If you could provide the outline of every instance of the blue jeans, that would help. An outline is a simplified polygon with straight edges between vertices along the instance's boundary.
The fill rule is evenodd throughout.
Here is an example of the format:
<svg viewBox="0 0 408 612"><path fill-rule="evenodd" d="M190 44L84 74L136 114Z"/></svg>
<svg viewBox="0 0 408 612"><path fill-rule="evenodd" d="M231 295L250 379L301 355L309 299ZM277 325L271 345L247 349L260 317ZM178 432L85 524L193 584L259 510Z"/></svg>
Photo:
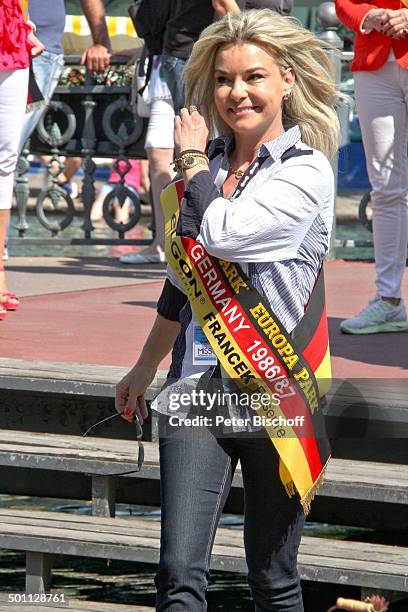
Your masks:
<svg viewBox="0 0 408 612"><path fill-rule="evenodd" d="M185 612L200 612L207 609L205 596L208 582L210 556L217 525L227 497L238 458L241 463L245 495L244 543L248 568L248 581L257 612L303 612L302 596L297 568L297 554L305 519L298 497L289 498L281 483L278 472L278 456L266 434L246 434L240 437L217 439L211 431L204 427L168 427L168 416L159 415L162 524L160 562L155 580L157 591L156 611Z"/></svg>
<svg viewBox="0 0 408 612"><path fill-rule="evenodd" d="M161 69L172 96L174 109L175 114L179 113L180 109L185 106L185 97L184 86L183 71L187 60L170 55L162 54L161 57Z"/></svg>
<svg viewBox="0 0 408 612"><path fill-rule="evenodd" d="M44 51L41 55L33 59L33 69L37 84L47 104L52 96L58 84L60 76L64 66L64 56L52 52ZM19 151L23 149L25 143L34 130L39 120L46 110L45 105L26 114L21 135Z"/></svg>

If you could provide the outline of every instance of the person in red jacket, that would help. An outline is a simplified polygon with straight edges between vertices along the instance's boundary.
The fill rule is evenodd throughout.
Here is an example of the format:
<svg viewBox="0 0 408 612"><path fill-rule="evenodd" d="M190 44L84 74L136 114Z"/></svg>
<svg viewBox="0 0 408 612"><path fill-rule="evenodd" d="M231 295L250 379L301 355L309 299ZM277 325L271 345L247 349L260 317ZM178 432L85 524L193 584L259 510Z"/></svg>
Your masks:
<svg viewBox="0 0 408 612"><path fill-rule="evenodd" d="M41 53L44 49L44 45L34 36L32 27L25 21L19 0L3 0L0 4L0 257L3 253L4 244L11 205L13 186L13 176L17 160L18 148L26 108L28 88L28 68L31 58ZM18 298L8 291L4 269L0 265L0 320L5 318L8 310L16 310L18 306Z"/></svg>
<svg viewBox="0 0 408 612"><path fill-rule="evenodd" d="M376 0L375 4L356 0L336 0L336 9L339 19L348 27L356 32L353 65L356 103L359 116L369 178L372 188L371 197L373 216L373 228L376 269L376 295L360 313L341 323L340 328L344 333L360 334L408 331L408 320L401 292L401 288L407 253L408 229L407 209L408 191L408 160L407 156L408 136L408 7L397 0Z"/></svg>

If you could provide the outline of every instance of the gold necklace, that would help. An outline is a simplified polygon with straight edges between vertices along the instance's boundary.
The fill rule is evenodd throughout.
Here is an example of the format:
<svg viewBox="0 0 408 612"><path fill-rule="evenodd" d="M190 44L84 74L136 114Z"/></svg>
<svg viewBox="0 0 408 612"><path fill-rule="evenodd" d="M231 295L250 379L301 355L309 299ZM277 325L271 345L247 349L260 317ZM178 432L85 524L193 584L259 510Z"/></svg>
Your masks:
<svg viewBox="0 0 408 612"><path fill-rule="evenodd" d="M245 172L246 171L242 169L238 169L234 171L231 167L231 173L234 175L237 180L240 180L244 174Z"/></svg>

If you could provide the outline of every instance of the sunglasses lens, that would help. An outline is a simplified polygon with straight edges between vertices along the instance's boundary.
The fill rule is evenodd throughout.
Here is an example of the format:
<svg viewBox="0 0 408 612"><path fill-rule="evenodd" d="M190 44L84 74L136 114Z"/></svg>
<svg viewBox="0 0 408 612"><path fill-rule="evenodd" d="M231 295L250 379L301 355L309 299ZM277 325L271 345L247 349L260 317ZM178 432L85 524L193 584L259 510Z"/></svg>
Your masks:
<svg viewBox="0 0 408 612"><path fill-rule="evenodd" d="M139 442L138 461L138 468L140 472L144 462L144 447L142 443L140 442Z"/></svg>
<svg viewBox="0 0 408 612"><path fill-rule="evenodd" d="M139 471L140 471L143 465L144 459L144 447L141 441L143 435L143 431L141 426L137 418L135 418L136 433L139 447L138 452L138 467Z"/></svg>

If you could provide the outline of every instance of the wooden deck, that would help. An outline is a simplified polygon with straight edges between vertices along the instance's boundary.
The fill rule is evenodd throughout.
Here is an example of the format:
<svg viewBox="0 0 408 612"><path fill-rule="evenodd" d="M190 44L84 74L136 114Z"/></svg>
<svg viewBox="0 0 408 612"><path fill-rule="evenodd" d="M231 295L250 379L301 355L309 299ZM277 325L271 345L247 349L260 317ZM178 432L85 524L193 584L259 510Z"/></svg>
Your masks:
<svg viewBox="0 0 408 612"><path fill-rule="evenodd" d="M0 547L37 553L73 555L157 563L159 550L160 522L138 517L120 518L90 517L59 513L0 510ZM402 592L408 591L408 549L375 544L308 537L302 538L299 554L299 570L302 579L324 582L340 582L344 584L396 590ZM211 560L212 569L246 573L242 531L234 529L218 528Z"/></svg>
<svg viewBox="0 0 408 612"><path fill-rule="evenodd" d="M135 467L135 447L129 427L118 419L96 431L99 439L85 440L78 438L87 427L113 411L114 385L138 356L155 315L155 306L165 276L165 266L122 266L116 258L123 253L113 252L106 258L51 257L47 258L15 257L8 261L9 288L23 297L21 308L1 323L0 393L0 424L5 431L0 441L1 490L18 494L93 499L97 513L114 511L114 488L117 502L159 503L157 447L146 443L146 462L142 473L121 477L111 475ZM330 465L327 480L314 501L311 519L329 523L371 526L400 532L408 530L407 516L408 416L408 365L407 336L403 334L381 334L368 337L353 337L339 334L339 322L359 311L374 293L374 265L369 263L337 261L326 265L326 287L333 371L336 380L325 408L335 459ZM338 595L350 584L407 591L406 548L312 538L303 538L299 561L304 580L335 581ZM75 555L77 542L85 555L91 544L100 556L130 552L122 522L130 529L128 519L88 517L87 528L71 521L87 522L81 517L67 516L54 539L55 526L43 515L44 524L39 529L39 516L28 518L29 524L15 524L17 510L0 519L2 543L14 548L18 540L23 551L31 541L32 551L27 553L33 570L47 570L45 560L36 550L40 545L61 546ZM244 572L241 534L233 530L220 530L215 549L215 563L229 563ZM136 552L157 559L158 535L142 522L140 534L134 522L133 540ZM73 600L68 609L128 612L135 607L83 602L76 608ZM229 502L236 512L242 512L241 474L237 470ZM155 437L154 420L145 429L145 436ZM325 585L315 585L318 602ZM404 275L403 292L408 295L408 275ZM11 610L0 596L0 610ZM146 535L151 545L148 549L140 543ZM320 602L308 612L322 612ZM157 390L152 386L147 397L152 397ZM109 438L121 438L111 445ZM167 368L168 357L160 367ZM105 531L98 530L104 520ZM7 522L7 534L1 527Z"/></svg>

